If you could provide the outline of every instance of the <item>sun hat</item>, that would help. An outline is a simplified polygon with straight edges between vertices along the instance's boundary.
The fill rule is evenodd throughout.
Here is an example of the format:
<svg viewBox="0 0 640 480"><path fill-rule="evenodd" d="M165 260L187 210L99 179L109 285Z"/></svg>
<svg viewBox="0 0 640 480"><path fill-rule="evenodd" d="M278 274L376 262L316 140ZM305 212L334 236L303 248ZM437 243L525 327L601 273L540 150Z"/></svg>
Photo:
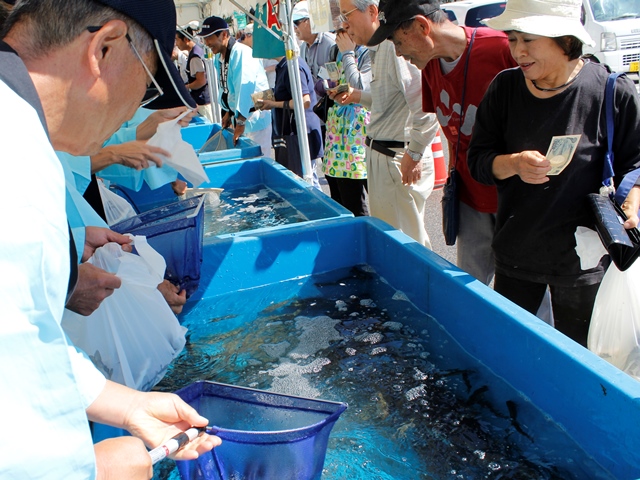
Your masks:
<svg viewBox="0 0 640 480"><path fill-rule="evenodd" d="M481 20L484 24L496 30L505 31L515 31L549 37L574 36L586 45L595 46L594 42L580 21L582 0L509 0L503 13L497 17Z"/></svg>
<svg viewBox="0 0 640 480"><path fill-rule="evenodd" d="M181 77L171 58L175 41L176 21L176 8L173 0L97 0L98 2L123 14L135 21L147 31L153 39L159 59L158 67L154 77L163 91L163 95L144 107L151 109L162 109L185 105L196 109L196 104L187 90Z"/></svg>
<svg viewBox="0 0 640 480"><path fill-rule="evenodd" d="M419 15L427 16L440 9L440 4L439 0L387 0L383 2L380 2L378 19L381 24L368 42L368 46L374 46L379 44L391 37L400 24Z"/></svg>
<svg viewBox="0 0 640 480"><path fill-rule="evenodd" d="M295 5L292 10L292 21L294 22L302 19L309 18L309 14L308 3L306 0L302 0Z"/></svg>
<svg viewBox="0 0 640 480"><path fill-rule="evenodd" d="M230 29L226 21L220 17L212 16L207 18L203 21L201 29L197 36L203 37L207 37L225 30Z"/></svg>

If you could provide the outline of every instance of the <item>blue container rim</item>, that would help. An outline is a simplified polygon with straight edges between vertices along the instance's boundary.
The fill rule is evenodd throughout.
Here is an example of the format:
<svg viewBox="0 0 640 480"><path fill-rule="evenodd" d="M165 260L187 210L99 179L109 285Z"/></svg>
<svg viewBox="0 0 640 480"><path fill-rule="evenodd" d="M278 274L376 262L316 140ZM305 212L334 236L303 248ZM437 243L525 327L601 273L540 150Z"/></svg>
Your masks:
<svg viewBox="0 0 640 480"><path fill-rule="evenodd" d="M239 400L223 393L217 393L213 395L207 395L206 388L212 386L230 390L239 390L264 395L302 401L328 407L326 410L321 409L313 410L293 405L272 405L259 400L240 400L246 403L292 410L314 411L318 413L324 413L328 415L320 421L306 426L292 429L280 430L251 431L245 430L229 429L213 425L211 429L211 434L217 435L224 439L238 443L260 443L269 444L290 443L294 441L299 441L314 435L324 428L336 422L338 418L348 407L347 403L305 397L274 392L210 381L198 381L177 391L176 394L191 392L197 389L200 397L207 396ZM278 436L278 440L269 440L274 436ZM190 398L182 398L189 403Z"/></svg>

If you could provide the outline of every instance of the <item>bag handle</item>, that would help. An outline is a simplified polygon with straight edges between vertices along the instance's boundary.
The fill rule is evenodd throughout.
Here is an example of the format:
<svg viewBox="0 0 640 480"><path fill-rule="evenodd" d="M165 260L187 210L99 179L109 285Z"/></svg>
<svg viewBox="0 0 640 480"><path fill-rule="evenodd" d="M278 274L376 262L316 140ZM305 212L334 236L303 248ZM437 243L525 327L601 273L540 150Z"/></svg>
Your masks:
<svg viewBox="0 0 640 480"><path fill-rule="evenodd" d="M616 201L621 205L624 201L640 175L640 168L627 173L616 190L614 186L613 179L615 174L613 166L614 160L613 144L614 130L614 97L616 82L617 78L624 74L620 73L611 73L607 80L605 90L605 108L607 143L607 151L605 155L605 159L603 171L603 181L604 191L609 193L610 196L615 196Z"/></svg>
<svg viewBox="0 0 640 480"><path fill-rule="evenodd" d="M469 46L466 57L465 62L463 78L463 86L461 98L461 109L460 122L455 154L453 166L451 170L455 170L458 161L458 157L460 144L460 137L461 139L460 130L466 117L465 110L465 101L467 81L467 77L469 61L477 29L478 28L474 28L470 40Z"/></svg>

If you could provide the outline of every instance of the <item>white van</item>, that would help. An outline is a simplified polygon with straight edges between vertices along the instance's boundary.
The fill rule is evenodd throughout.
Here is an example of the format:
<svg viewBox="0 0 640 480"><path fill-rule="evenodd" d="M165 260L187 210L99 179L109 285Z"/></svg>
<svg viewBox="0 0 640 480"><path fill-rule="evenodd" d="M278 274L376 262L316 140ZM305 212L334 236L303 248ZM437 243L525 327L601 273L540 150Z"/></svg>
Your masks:
<svg viewBox="0 0 640 480"><path fill-rule="evenodd" d="M595 48L585 46L584 53L592 55L602 63L609 65L612 70L618 72L631 72L638 73L640 65L640 0L583 0L582 21L586 29L596 44Z"/></svg>
<svg viewBox="0 0 640 480"><path fill-rule="evenodd" d="M614 71L618 72L635 73L631 76L637 81L640 64L640 0L583 0L582 21L586 29L596 44L595 48L584 46L584 53L591 55L598 61L607 64ZM449 3L443 3L442 8L454 23L474 27L479 26L482 19L499 15L506 6L507 0L465 0Z"/></svg>

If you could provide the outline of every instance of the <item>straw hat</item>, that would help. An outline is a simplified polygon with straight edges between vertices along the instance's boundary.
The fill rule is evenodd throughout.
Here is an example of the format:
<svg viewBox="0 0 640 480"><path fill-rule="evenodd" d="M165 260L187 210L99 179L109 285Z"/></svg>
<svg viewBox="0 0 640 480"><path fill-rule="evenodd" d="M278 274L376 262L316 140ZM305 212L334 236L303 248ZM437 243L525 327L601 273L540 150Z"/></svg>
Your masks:
<svg viewBox="0 0 640 480"><path fill-rule="evenodd" d="M557 37L570 35L576 37L585 44L595 46L594 42L580 21L582 0L508 0L505 11L497 17L481 20L484 24L496 30L507 31L511 30L549 37Z"/></svg>

